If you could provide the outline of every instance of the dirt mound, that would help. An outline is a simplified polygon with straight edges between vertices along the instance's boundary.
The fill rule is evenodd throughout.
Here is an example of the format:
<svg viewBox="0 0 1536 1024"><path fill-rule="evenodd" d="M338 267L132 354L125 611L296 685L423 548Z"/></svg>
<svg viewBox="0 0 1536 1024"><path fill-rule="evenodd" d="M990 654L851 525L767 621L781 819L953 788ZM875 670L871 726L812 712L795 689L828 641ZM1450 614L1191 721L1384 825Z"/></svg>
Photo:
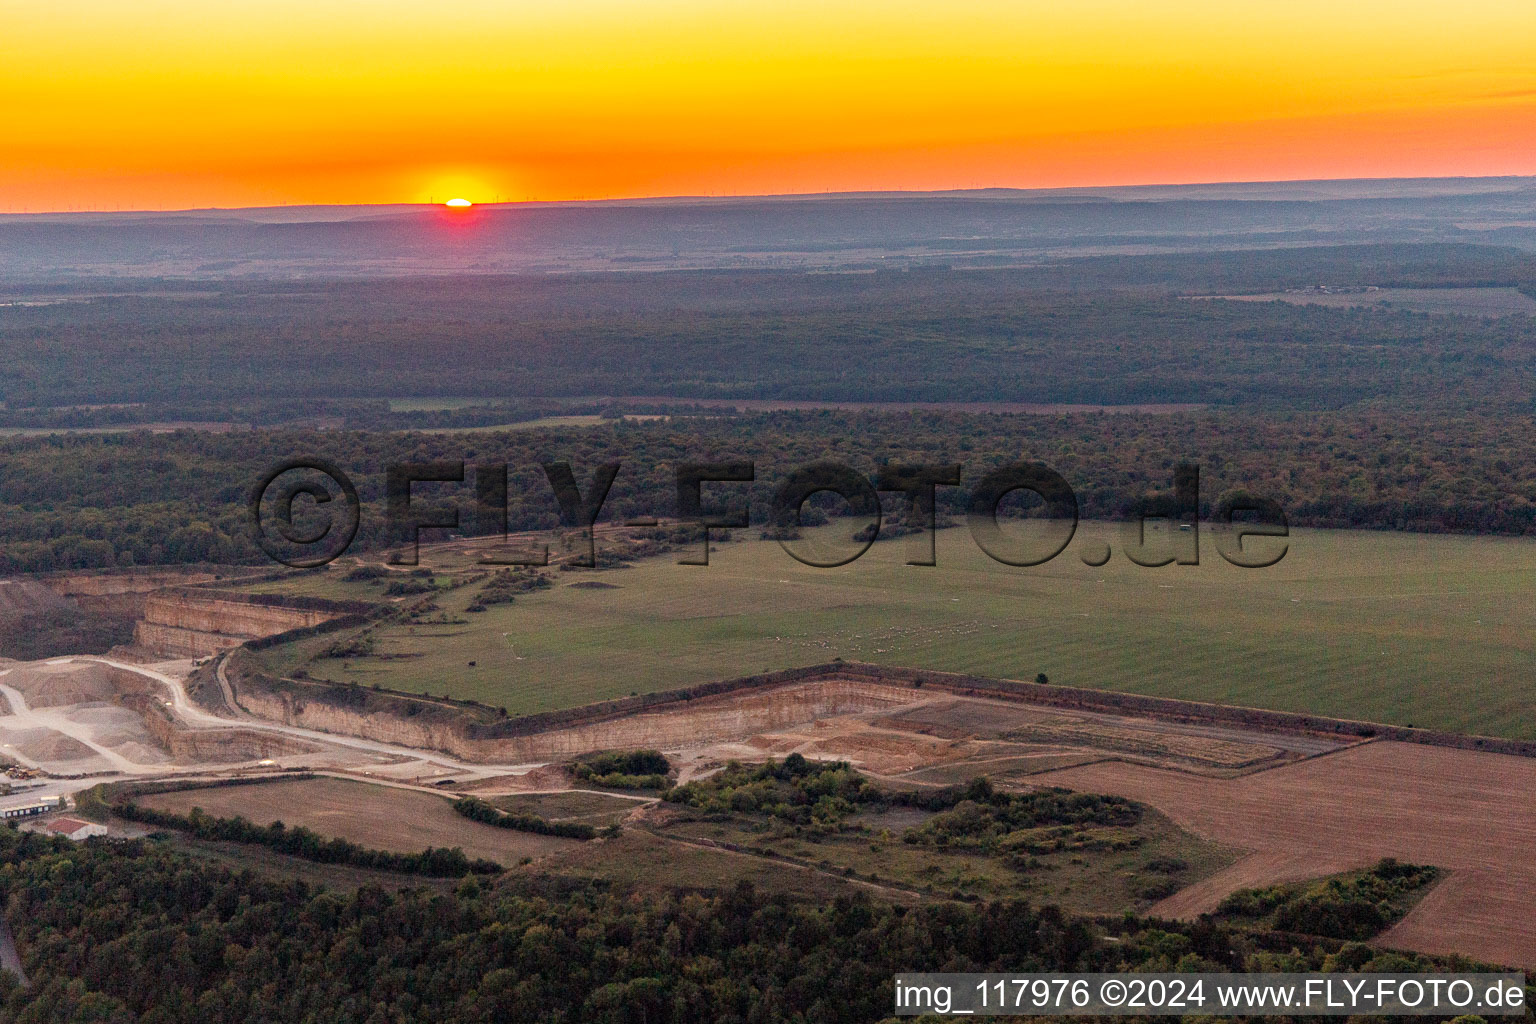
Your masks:
<svg viewBox="0 0 1536 1024"><path fill-rule="evenodd" d="M871 730L856 722L848 722L844 727L833 729L833 735L816 738L801 748L805 755L823 759L848 760L866 770L882 773L909 771L917 767L967 756L976 752L974 744L907 733L899 733Z"/></svg>
<svg viewBox="0 0 1536 1024"><path fill-rule="evenodd" d="M11 746L23 758L31 762L69 763L92 760L98 757L96 752L73 738L46 728L11 731L5 734Z"/></svg>
<svg viewBox="0 0 1536 1024"><path fill-rule="evenodd" d="M119 691L115 681L119 674L113 667L94 662L73 663L31 663L14 668L3 678L3 682L21 692L30 708L44 708L75 704L110 702Z"/></svg>
<svg viewBox="0 0 1536 1024"><path fill-rule="evenodd" d="M172 760L156 740L142 718L132 710L114 705L86 704L67 711L68 720L91 728L93 741L138 764L160 764Z"/></svg>
<svg viewBox="0 0 1536 1024"><path fill-rule="evenodd" d="M75 607L73 602L45 586L30 580L0 578L0 618L28 616L46 612L69 610Z"/></svg>

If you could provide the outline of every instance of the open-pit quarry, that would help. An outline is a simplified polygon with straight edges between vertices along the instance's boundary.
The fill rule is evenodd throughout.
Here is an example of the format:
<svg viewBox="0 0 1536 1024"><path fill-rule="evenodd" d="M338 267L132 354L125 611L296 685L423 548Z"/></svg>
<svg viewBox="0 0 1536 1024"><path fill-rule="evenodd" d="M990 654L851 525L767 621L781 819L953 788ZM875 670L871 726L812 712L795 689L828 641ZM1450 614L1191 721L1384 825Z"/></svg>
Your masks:
<svg viewBox="0 0 1536 1024"><path fill-rule="evenodd" d="M1536 820L1515 796L1536 789L1536 761L1528 744L1123 694L849 664L816 666L510 720L460 714L450 705L329 686L265 678L238 651L201 667L186 659L142 664L83 658L0 665L0 754L49 774L50 788L79 789L105 778L217 777L298 767L446 795L443 788L489 796L574 787L558 765L575 755L603 749L659 748L668 754L685 782L729 762L787 756L847 760L871 776L905 787L945 785L985 774L1004 787L1054 786L1127 796L1152 806L1195 835L1237 851L1234 864L1164 899L1153 912L1184 917L1211 910L1230 891L1364 867L1385 856L1438 866L1447 872L1437 888L1384 937L1386 944L1430 952L1459 952L1499 963L1536 968L1536 926L1524 905L1536 882Z"/></svg>
<svg viewBox="0 0 1536 1024"><path fill-rule="evenodd" d="M240 567L192 568L102 570L52 573L34 577L0 579L0 642L10 633L27 632L43 622L66 637L73 622L91 637L104 635L103 624L115 625L122 636L119 652L144 659L197 658L237 647L251 641L368 613L375 606L366 602L329 600L310 596L250 593L232 586L273 577ZM90 647L75 646L59 654L82 652ZM93 653L107 653L102 645Z"/></svg>
<svg viewBox="0 0 1536 1024"><path fill-rule="evenodd" d="M236 647L248 641L313 627L346 616L364 613L368 606L355 602L342 602L186 586L160 589L145 596L141 619L135 624L134 647L161 656L200 657Z"/></svg>

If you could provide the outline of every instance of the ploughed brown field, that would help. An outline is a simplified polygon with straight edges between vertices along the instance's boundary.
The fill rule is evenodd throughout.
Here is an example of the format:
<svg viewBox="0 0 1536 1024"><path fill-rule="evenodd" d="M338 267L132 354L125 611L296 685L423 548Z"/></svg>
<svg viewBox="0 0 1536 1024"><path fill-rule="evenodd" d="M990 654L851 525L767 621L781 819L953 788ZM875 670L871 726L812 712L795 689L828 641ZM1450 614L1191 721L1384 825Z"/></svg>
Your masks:
<svg viewBox="0 0 1536 1024"><path fill-rule="evenodd" d="M216 817L242 816L262 826L281 819L286 825L308 827L326 838L339 837L372 848L415 854L429 847L460 847L470 858L485 858L510 866L525 857L540 857L579 846L577 841L498 828L466 819L452 809L450 800L438 795L325 777L253 785L198 789L147 795L137 798L143 805L184 815L197 807Z"/></svg>
<svg viewBox="0 0 1536 1024"><path fill-rule="evenodd" d="M1251 851L1247 857L1158 903L1151 913L1184 918L1213 909L1231 890L1305 879L1367 865L1385 856L1443 867L1448 875L1403 920L1375 941L1383 945L1432 953L1461 953L1496 963L1536 969L1536 917L1530 910L1536 889L1536 818L1529 801L1536 788L1536 759L1379 740L1239 778L1213 778L1139 764L1102 762L1037 774L1029 781L1127 797L1148 803L1200 837Z"/></svg>

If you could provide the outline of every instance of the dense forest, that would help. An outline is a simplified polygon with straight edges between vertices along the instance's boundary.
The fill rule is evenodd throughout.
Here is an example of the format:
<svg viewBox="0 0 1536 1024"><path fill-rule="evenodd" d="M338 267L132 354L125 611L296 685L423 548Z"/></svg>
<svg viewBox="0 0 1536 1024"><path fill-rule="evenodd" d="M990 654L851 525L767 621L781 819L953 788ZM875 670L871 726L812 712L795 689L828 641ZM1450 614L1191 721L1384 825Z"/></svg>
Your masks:
<svg viewBox="0 0 1536 1024"><path fill-rule="evenodd" d="M1536 286L1536 260L1515 250L1453 245L1343 247L1076 260L1036 269L844 274L733 272L275 283L212 286L212 290L109 295L86 301L0 307L0 399L8 409L154 402L156 418L271 421L274 404L321 416L347 400L442 394L516 400L601 396L1124 404L1184 402L1318 410L1386 400L1418 407L1500 407L1529 413L1536 360L1530 316L1441 316L1395 309L1191 300L1182 296L1309 286L1467 285ZM31 412L15 425L50 425ZM93 411L87 422L132 414Z"/></svg>
<svg viewBox="0 0 1536 1024"><path fill-rule="evenodd" d="M558 512L540 463L567 460L583 484L597 463L623 461L603 513L611 521L676 513L675 466L686 461L755 460L757 481L734 492L749 494L754 525L766 524L772 491L791 468L827 458L869 475L886 463L964 464L963 486L939 488L938 507L948 517L966 512L969 487L991 468L1018 461L1042 461L1067 478L1084 516L1115 518L1170 484L1175 463L1199 464L1205 515L1224 493L1240 489L1277 501L1294 525L1519 534L1535 532L1536 319L1522 315L1469 315L1192 298L1298 287L1501 286L1536 294L1536 259L1513 249L1436 243L1084 258L1009 270L840 274L729 271L393 280L125 284L91 299L0 306L0 427L29 430L218 422L255 430L12 436L0 443L0 572L197 561L261 562L245 516L246 492L270 465L298 455L322 455L353 476L364 504L358 545L377 548L390 541L383 514L384 472L393 463L442 459L509 463L507 529L553 528ZM739 412L682 404L707 400L927 401L1180 407L998 415L980 410ZM462 508L459 533L498 529L470 512L474 470L462 484L418 487L423 506ZM458 395L444 406L401 398ZM579 426L557 420L570 415L606 418Z"/></svg>
<svg viewBox="0 0 1536 1024"><path fill-rule="evenodd" d="M271 466L298 455L316 455L333 461L356 483L362 506L357 549L386 545L385 470L391 463L466 460L464 484L418 483L412 500L425 510L457 508L465 535L495 529L475 512L475 464L508 464L506 526L513 531L554 528L560 511L541 463L568 460L582 489L598 464L621 462L599 521L677 514L675 468L689 461L755 460L755 483L704 485L710 507L746 497L755 527L768 524L774 490L791 468L828 458L871 476L885 463L963 464L962 486L937 488L937 507L947 517L967 512L970 489L990 468L1018 461L1042 461L1068 480L1084 518L1117 518L1152 492L1169 491L1177 462L1199 465L1202 512L1207 517L1222 494L1239 488L1278 501L1292 525L1517 534L1536 533L1536 425L1530 417L1477 412L1443 417L1381 411L1270 414L1210 411L1173 414L970 415L958 413L790 412L465 434L325 431L76 435L0 440L0 572L198 561L263 563L247 520L247 493ZM906 499L892 492L887 511L896 516Z"/></svg>
<svg viewBox="0 0 1536 1024"><path fill-rule="evenodd" d="M1128 917L1096 925L1053 909L1012 902L896 907L859 894L812 906L743 883L728 891L644 895L583 882L515 875L496 880L468 876L453 892L316 889L302 882L271 880L180 854L152 841L70 843L0 827L0 906L11 924L31 987L0 971L0 1019L25 1024L202 1024L325 1021L331 1024L523 1024L666 1024L670 1022L871 1022L890 1019L893 976L900 971L1159 970L1432 970L1448 964L1305 935L1240 930L1212 921L1166 923Z"/></svg>

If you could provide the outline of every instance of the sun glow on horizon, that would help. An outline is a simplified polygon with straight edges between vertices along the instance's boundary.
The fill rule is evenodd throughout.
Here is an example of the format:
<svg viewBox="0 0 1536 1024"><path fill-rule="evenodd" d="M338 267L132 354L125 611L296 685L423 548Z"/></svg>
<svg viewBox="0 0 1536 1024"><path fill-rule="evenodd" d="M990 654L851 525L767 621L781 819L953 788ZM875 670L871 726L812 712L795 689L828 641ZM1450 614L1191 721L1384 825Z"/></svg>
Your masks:
<svg viewBox="0 0 1536 1024"><path fill-rule="evenodd" d="M70 5L10 5L0 45L0 88L10 101L0 171L0 211L429 202L448 196L512 201L1341 178L1536 174L1536 5L1526 0L1463 0L1452 16L1431 0L1294 0L1287 4L1233 4L1228 0L1086 0L1068 6L1036 0L960 0L941 6L898 0L746 0L726 6L701 0L579 0L543 7L465 0L458 6L477 28L423 21L417 4L385 0L361 8L338 0L272 0L212 6L169 0L150 5L82 0Z"/></svg>
<svg viewBox="0 0 1536 1024"><path fill-rule="evenodd" d="M474 205L470 200L463 198L453 198L446 201L444 205L449 208L458 209L467 209Z"/></svg>

